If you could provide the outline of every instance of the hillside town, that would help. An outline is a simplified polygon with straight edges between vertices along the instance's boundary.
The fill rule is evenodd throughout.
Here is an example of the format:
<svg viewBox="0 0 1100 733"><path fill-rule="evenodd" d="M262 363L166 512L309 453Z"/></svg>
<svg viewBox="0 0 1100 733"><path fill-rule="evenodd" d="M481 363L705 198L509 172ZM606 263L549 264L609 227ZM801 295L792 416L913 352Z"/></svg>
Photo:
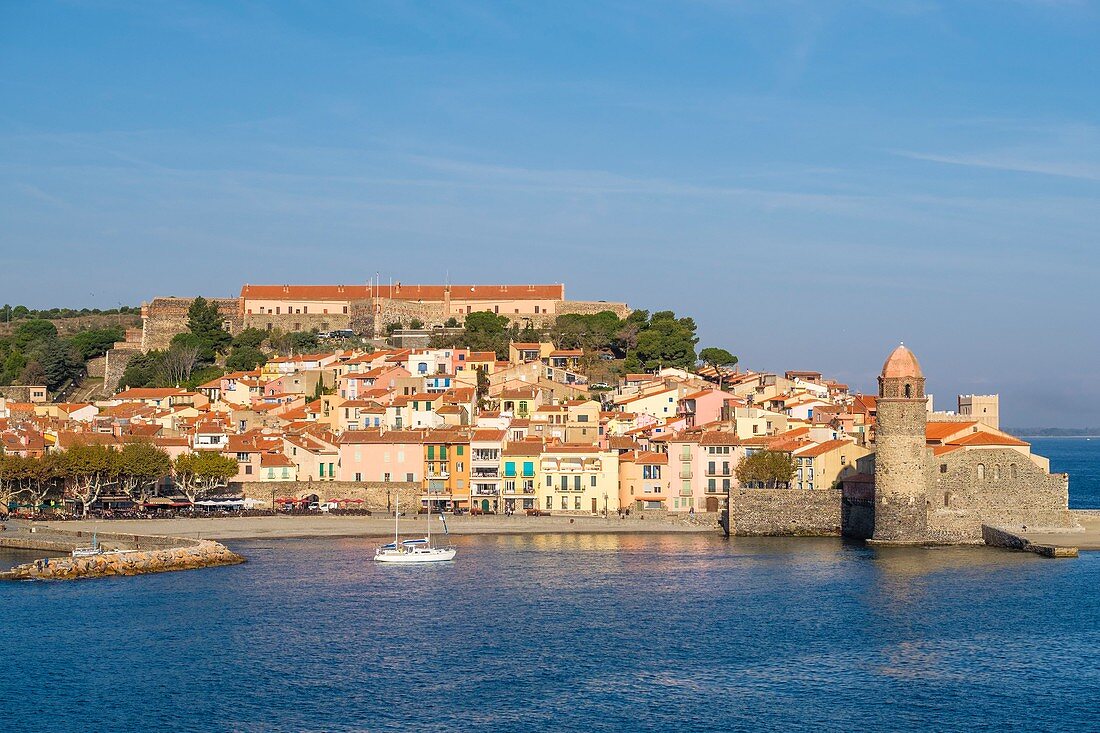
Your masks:
<svg viewBox="0 0 1100 733"><path fill-rule="evenodd" d="M723 350L703 349L711 364L700 360L691 342L677 364L614 375L609 363L655 367L631 351L624 360L610 350L568 346L544 338L555 329L508 328L497 302L476 313L468 302L441 310L435 337L426 338L428 324L395 324L386 339L347 339L353 332L312 332L310 353L279 354L259 344L232 346L213 309L205 326L201 298L188 330L181 327L166 355L211 329L223 343L211 352L218 375L191 386L118 386L115 392L84 401L53 401L43 384L0 387L0 498L7 512L31 514L220 509L344 510L379 506L397 491L423 509L476 514L530 514L715 516L725 507L731 492L761 488L808 492L873 483L877 399L811 370L764 372L738 369L737 358ZM961 396L954 412L928 414L927 443L935 454L1008 448L1047 468L1026 443L999 430L997 395ZM457 345L469 332L479 312L500 320L502 338L495 351ZM257 354L254 368L229 370L223 367L246 348ZM298 316L309 304L265 305ZM133 469L101 457L132 454ZM554 303L544 300L534 309L554 313ZM126 341L136 344L149 335L134 333ZM393 346L411 339L427 345Z"/></svg>

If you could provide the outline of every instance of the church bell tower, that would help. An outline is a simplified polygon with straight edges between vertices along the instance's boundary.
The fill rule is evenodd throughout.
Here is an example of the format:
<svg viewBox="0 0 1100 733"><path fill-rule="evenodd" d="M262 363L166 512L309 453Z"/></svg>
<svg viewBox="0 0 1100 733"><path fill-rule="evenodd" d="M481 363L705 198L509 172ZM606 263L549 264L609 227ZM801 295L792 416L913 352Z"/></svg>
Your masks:
<svg viewBox="0 0 1100 733"><path fill-rule="evenodd" d="M875 512L873 540L883 542L914 543L926 540L927 518L927 449L926 445L927 401L925 394L925 379L915 355L902 344L891 353L884 364L879 381L879 391L877 403L875 475Z"/></svg>

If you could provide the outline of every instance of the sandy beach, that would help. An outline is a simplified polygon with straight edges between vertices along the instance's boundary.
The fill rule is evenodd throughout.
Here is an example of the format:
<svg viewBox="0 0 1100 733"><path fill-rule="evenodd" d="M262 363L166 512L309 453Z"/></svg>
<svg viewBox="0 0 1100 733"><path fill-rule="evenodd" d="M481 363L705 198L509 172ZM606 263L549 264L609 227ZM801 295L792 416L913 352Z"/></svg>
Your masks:
<svg viewBox="0 0 1100 733"><path fill-rule="evenodd" d="M1100 550L1100 510L1078 510L1074 513L1082 528L1078 530L1056 531L1026 531L1017 533L1034 544L1056 545L1070 547L1076 547L1081 550Z"/></svg>
<svg viewBox="0 0 1100 733"><path fill-rule="evenodd" d="M217 540L325 537L386 536L393 534L393 517L377 516L321 516L283 516L149 519L145 520L69 521L56 523L57 527L69 530L100 531L131 534L175 536ZM718 525L682 521L668 522L658 520L555 516L539 517L517 516L448 516L447 525L451 534L590 533L721 533ZM425 532L427 520L424 515L401 517L401 534L418 534ZM443 529L440 520L435 515L432 527L433 532Z"/></svg>

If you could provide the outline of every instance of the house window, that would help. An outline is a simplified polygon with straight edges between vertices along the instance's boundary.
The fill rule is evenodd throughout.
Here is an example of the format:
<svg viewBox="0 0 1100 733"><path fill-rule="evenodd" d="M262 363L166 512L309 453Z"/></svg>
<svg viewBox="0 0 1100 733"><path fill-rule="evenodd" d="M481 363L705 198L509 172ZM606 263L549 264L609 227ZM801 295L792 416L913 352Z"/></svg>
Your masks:
<svg viewBox="0 0 1100 733"><path fill-rule="evenodd" d="M581 497L579 496L575 496L574 499L574 509L576 510L580 510L581 508Z"/></svg>
<svg viewBox="0 0 1100 733"><path fill-rule="evenodd" d="M410 483L414 481L414 477L413 473L407 473L406 476L406 482Z"/></svg>
<svg viewBox="0 0 1100 733"><path fill-rule="evenodd" d="M977 477L980 481L985 479L985 465L981 463L977 464Z"/></svg>
<svg viewBox="0 0 1100 733"><path fill-rule="evenodd" d="M947 473L948 471L948 464L944 463L940 463L940 473Z"/></svg>
<svg viewBox="0 0 1100 733"><path fill-rule="evenodd" d="M354 479L357 483L362 481L362 477L361 473L357 472L354 475Z"/></svg>
<svg viewBox="0 0 1100 733"><path fill-rule="evenodd" d="M597 483L597 477L594 473L590 478L590 486L592 487L596 487Z"/></svg>
<svg viewBox="0 0 1100 733"><path fill-rule="evenodd" d="M552 497L547 495L546 500L546 509L548 510L552 509Z"/></svg>
<svg viewBox="0 0 1100 733"><path fill-rule="evenodd" d="M568 510L568 497L566 496L562 496L561 499L561 506L562 510Z"/></svg>
<svg viewBox="0 0 1100 733"><path fill-rule="evenodd" d="M254 468L250 465L245 465L244 470L245 475L251 475L252 473L252 468Z"/></svg>

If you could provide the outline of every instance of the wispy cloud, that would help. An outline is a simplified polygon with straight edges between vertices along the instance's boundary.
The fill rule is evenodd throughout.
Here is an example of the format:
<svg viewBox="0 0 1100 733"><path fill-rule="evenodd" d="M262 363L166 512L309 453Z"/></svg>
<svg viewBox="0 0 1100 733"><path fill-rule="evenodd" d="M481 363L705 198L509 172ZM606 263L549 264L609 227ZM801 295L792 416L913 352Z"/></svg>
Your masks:
<svg viewBox="0 0 1100 733"><path fill-rule="evenodd" d="M912 159L962 166L1096 181L1100 181L1100 164L1083 161L1082 162L1028 159L1005 153L967 154L942 154L913 151L895 150L895 154Z"/></svg>

